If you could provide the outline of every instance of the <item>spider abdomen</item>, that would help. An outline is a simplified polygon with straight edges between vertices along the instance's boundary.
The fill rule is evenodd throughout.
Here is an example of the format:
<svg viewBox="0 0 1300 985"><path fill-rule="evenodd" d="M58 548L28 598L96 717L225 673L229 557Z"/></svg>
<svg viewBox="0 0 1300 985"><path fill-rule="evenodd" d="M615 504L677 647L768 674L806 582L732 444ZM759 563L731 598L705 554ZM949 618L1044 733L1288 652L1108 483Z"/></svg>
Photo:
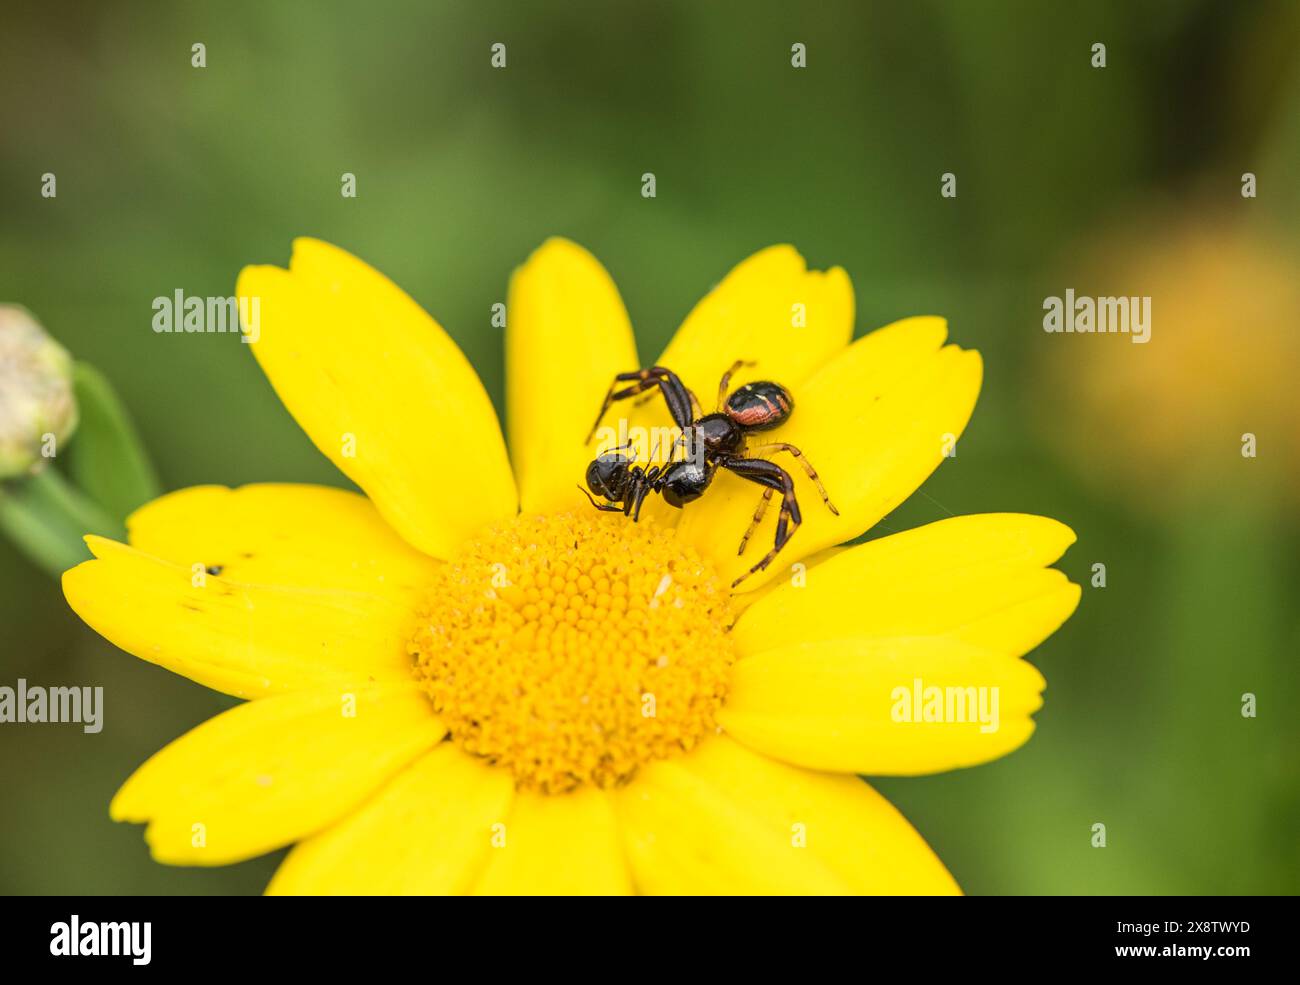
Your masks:
<svg viewBox="0 0 1300 985"><path fill-rule="evenodd" d="M788 390L779 384L771 381L754 381L737 388L727 399L724 410L727 416L738 425L748 430L761 431L776 428L787 420L793 409L793 400Z"/></svg>

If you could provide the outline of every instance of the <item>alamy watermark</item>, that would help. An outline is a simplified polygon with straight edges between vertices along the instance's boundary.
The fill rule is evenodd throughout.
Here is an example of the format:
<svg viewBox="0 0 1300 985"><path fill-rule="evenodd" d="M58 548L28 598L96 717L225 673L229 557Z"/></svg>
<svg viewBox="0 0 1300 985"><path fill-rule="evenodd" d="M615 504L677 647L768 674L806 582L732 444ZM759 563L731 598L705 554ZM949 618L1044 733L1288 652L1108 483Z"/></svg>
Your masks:
<svg viewBox="0 0 1300 985"><path fill-rule="evenodd" d="M619 418L617 428L608 425L600 427L595 434L597 445L608 453L614 451L627 451L629 458L638 461L682 461L693 460L703 469L706 450L704 440L697 440L697 430L692 428L685 431L675 426L630 426L627 418Z"/></svg>
<svg viewBox="0 0 1300 985"><path fill-rule="evenodd" d="M29 686L26 679L19 678L16 687L0 686L0 724L55 723L81 723L85 733L99 733L103 727L103 686L55 687Z"/></svg>
<svg viewBox="0 0 1300 985"><path fill-rule="evenodd" d="M216 297L186 296L180 288L170 296L158 296L153 299L152 306L154 312L152 323L153 332L161 334L182 333L230 333L241 334L241 342L256 343L260 337L260 297Z"/></svg>
<svg viewBox="0 0 1300 985"><path fill-rule="evenodd" d="M897 723L932 723L953 724L978 723L980 732L988 735L999 730L999 688L995 686L951 686L925 685L921 678L915 678L911 686L901 685L892 689L890 696L892 702L891 719Z"/></svg>
<svg viewBox="0 0 1300 985"><path fill-rule="evenodd" d="M82 922L77 914L72 914L69 921L52 923L50 930L51 938L49 949L51 956L115 956L130 957L134 966L148 965L151 960L151 921Z"/></svg>
<svg viewBox="0 0 1300 985"><path fill-rule="evenodd" d="M1067 289L1064 297L1050 296L1043 300L1043 329L1049 333L1065 333L1128 334L1132 343L1147 343L1151 336L1151 296L1094 297L1076 296L1073 289Z"/></svg>

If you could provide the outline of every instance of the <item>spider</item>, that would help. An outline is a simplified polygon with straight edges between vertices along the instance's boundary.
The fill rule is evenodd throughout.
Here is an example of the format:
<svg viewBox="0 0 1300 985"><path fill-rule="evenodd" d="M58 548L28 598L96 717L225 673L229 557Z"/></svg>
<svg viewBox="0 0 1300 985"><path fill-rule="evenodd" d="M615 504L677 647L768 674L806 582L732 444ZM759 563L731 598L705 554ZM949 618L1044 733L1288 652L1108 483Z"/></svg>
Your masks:
<svg viewBox="0 0 1300 985"><path fill-rule="evenodd" d="M684 444L696 454L643 469L627 451L628 444L601 453L587 466L585 495L598 510L621 513L638 521L643 500L651 493L661 494L668 504L679 509L702 496L720 467L765 488L748 528L740 541L738 555L743 553L776 491L782 495L773 548L747 572L733 581L733 589L749 576L766 569L803 521L790 474L775 462L756 456L761 453L791 453L815 484L828 510L839 516L813 466L796 446L783 442L748 446L749 434L774 429L790 418L794 401L786 387L771 381L749 382L727 395L731 378L738 370L755 364L739 359L721 376L716 411L701 416L698 401L672 370L658 366L616 375L587 440L591 440L610 406L616 401L631 398L657 387L680 433L673 451ZM592 492L610 502L598 503Z"/></svg>

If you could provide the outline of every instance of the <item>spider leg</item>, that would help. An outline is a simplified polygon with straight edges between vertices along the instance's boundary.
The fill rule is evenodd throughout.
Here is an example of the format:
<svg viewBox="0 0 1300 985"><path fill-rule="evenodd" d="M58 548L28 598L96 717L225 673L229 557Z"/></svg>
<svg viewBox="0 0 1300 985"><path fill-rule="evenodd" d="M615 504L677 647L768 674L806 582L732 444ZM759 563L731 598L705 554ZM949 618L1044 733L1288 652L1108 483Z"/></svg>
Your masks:
<svg viewBox="0 0 1300 985"><path fill-rule="evenodd" d="M756 453L769 452L774 453L787 452L797 459L810 479L814 482L826 506L834 515L839 516L839 511L830 500L826 490L815 469L799 448L789 443L779 442L759 445L747 450Z"/></svg>
<svg viewBox="0 0 1300 985"><path fill-rule="evenodd" d="M673 444L668 457L668 462L679 461L684 461L691 457L703 457L704 448L696 427L693 423L690 427L680 430ZM677 455L679 449L683 451L686 457L678 460ZM699 413L698 406L695 413Z"/></svg>
<svg viewBox="0 0 1300 985"><path fill-rule="evenodd" d="M692 390L687 389L687 393L689 397L694 418L698 419L703 414L698 399ZM654 398L655 394L648 394L634 401L633 407L641 407L648 403Z"/></svg>
<svg viewBox="0 0 1300 985"><path fill-rule="evenodd" d="M731 366L722 376L719 385L716 411L721 412L723 408L731 378L739 369L756 365L755 361L737 360Z"/></svg>
<svg viewBox="0 0 1300 985"><path fill-rule="evenodd" d="M755 511L751 523L742 538L737 552L738 556L743 554L749 540L760 523L771 500L774 490L770 487L765 490Z"/></svg>
<svg viewBox="0 0 1300 985"><path fill-rule="evenodd" d="M655 387L659 387L675 424L684 431L692 422L691 410L692 402L689 393L675 373L663 367L656 367L618 374L611 385L586 441L590 442L609 408L614 402L636 396ZM619 384L631 384L621 388Z"/></svg>
<svg viewBox="0 0 1300 985"><path fill-rule="evenodd" d="M733 589L751 575L767 568L775 557L797 530L802 520L791 476L782 468L769 460L746 458L742 459L729 459L719 463L734 474L782 494L780 510L773 548L747 572L734 580L732 584Z"/></svg>

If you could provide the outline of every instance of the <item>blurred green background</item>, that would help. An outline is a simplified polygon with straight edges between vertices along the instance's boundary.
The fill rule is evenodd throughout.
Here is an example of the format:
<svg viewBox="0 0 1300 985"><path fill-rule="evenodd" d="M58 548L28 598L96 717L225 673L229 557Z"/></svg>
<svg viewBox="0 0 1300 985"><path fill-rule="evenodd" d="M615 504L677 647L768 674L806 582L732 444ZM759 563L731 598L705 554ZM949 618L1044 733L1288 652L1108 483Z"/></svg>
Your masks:
<svg viewBox="0 0 1300 985"><path fill-rule="evenodd" d="M1300 205L1300 5L1291 2L903 3L379 3L6 3L0 27L0 300L26 304L58 339L116 383L168 487L275 480L345 484L281 407L248 351L232 336L158 336L149 329L155 295L229 295L242 264L287 261L292 236L314 234L344 246L387 273L439 319L475 364L501 410L502 336L488 322L512 269L549 234L566 234L594 251L616 278L650 361L694 302L738 260L772 242L793 242L815 266L844 265L856 284L859 333L911 313L948 316L954 341L985 354L985 388L959 453L874 535L959 513L1012 510L1057 516L1080 534L1061 567L1086 588L1075 618L1031 656L1050 682L1035 738L1019 752L988 766L931 777L879 781L971 893L1290 893L1300 887L1296 688L1299 461L1294 382ZM0 726L0 891L11 893L248 893L261 891L279 856L217 870L166 868L149 861L139 828L109 822L108 799L140 761L230 701L113 649L73 617L54 582L0 542L0 683L103 684L107 724L98 736L71 726ZM1153 295L1153 341L1043 333L1042 299L1092 282L1099 294ZM1243 432L1258 434L1259 459L1240 456ZM507 44L508 68L490 68L489 46ZM40 197L40 175L57 173L58 198ZM939 196L941 173L957 175L957 199ZM340 197L341 173L357 175L357 199ZM1258 695L1258 718L1241 717L1242 693ZM642 199L640 176L656 173L658 198ZM807 45L807 69L790 67L792 43ZM1245 171L1257 174L1258 198L1240 196ZM207 68L190 67L193 43L207 45ZM1090 847L1095 822L1107 824L1108 847ZM1091 67L1093 43L1107 44L1107 67ZM1091 588L1093 564L1106 564L1107 587Z"/></svg>

